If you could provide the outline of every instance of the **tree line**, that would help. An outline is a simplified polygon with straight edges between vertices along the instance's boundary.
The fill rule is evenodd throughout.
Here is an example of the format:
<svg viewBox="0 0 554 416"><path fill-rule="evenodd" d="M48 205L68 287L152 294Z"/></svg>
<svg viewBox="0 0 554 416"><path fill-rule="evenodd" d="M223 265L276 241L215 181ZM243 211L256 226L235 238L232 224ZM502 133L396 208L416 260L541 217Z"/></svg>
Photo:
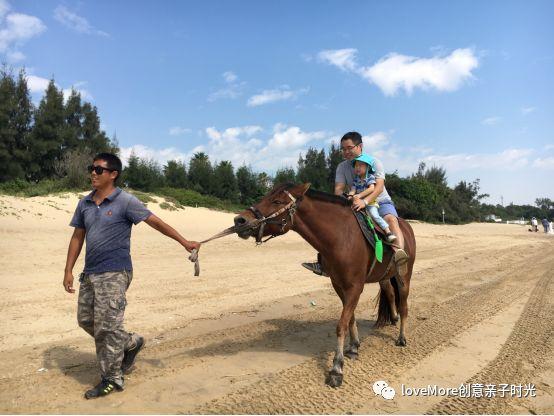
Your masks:
<svg viewBox="0 0 554 416"><path fill-rule="evenodd" d="M72 89L67 98L51 79L37 107L32 103L24 69L16 75L4 65L0 73L0 190L19 190L30 184L49 183L45 190L74 189L86 189L90 184L86 168L94 155L101 152L119 153L117 138L110 139L101 128L97 108L82 98L78 91ZM336 167L343 160L339 147L331 145L328 150L311 148L304 155L300 155L296 166L279 169L273 176L263 172L255 172L248 166L234 167L230 161L211 162L206 153L200 152L193 155L188 164L178 160L171 160L162 166L155 161L131 155L122 173L121 183L130 188L148 192L159 192L182 198L182 203L196 202L211 204L215 201L228 201L234 206L249 206L258 200L274 186L283 183L311 183L314 189L333 193ZM397 172L387 173L386 186L403 218L441 223L443 215L446 222L455 224L484 220L486 215L493 214L506 219L554 217L554 203L548 198L537 198L536 206L492 205L480 202L489 195L481 194L478 178L472 182L461 181L453 187L448 187L446 171L440 167L428 167L422 162L415 173L402 178Z"/></svg>
<svg viewBox="0 0 554 416"><path fill-rule="evenodd" d="M39 181L46 179L61 179L67 177L80 161L85 160L90 161L90 156L103 151L115 152L119 151L115 138L111 141L100 127L100 119L96 107L82 99L80 93L73 88L66 98L61 90L56 85L54 79L51 79L37 107L32 101L24 68L16 76L5 64L0 71L0 182L15 180ZM70 186L77 186L83 183L69 183Z"/></svg>

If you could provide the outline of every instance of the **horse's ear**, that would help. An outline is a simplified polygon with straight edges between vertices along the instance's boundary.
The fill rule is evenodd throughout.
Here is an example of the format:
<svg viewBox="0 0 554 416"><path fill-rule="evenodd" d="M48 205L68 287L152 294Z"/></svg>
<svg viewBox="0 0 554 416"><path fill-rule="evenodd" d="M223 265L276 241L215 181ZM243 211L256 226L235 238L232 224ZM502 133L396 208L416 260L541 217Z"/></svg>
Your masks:
<svg viewBox="0 0 554 416"><path fill-rule="evenodd" d="M297 185L294 189L293 193L295 196L300 197L304 195L310 187L311 185L311 183L305 183L301 185Z"/></svg>

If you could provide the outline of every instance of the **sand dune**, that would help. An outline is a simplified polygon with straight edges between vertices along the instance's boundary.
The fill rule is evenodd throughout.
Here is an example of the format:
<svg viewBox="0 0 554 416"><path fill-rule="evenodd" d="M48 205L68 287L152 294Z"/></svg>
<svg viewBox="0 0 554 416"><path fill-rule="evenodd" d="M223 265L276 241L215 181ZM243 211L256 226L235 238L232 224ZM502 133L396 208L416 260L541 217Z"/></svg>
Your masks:
<svg viewBox="0 0 554 416"><path fill-rule="evenodd" d="M128 293L127 328L147 336L147 348L141 354L135 371L128 377L126 391L90 402L82 398L83 391L98 381L93 342L76 324L76 295L64 293L62 282L67 246L72 230L68 225L79 198L74 194L53 197L17 198L0 195L0 307L3 315L0 324L0 412L5 413L422 413L554 413L554 323L554 237L540 233L528 233L523 226L499 224L470 224L459 227L413 223L419 249L410 296L410 322L407 348L394 347L395 327L373 330L375 285L367 285L357 310L362 341L360 359L346 364L344 386L333 390L323 384L335 341L334 330L341 306L328 280L309 273L299 263L315 258L315 251L297 235L291 232L260 247L232 235L205 245L200 252L201 276L196 278L184 248L142 223L133 230L132 242L134 278ZM465 383L534 383L538 391L535 398L499 398L490 399L400 396L400 384L417 387L433 384L450 388ZM167 212L155 202L148 207L188 238L202 240L232 225L233 214L196 207ZM372 383L382 378L397 389L397 396L391 402L373 394ZM75 267L75 275L83 268L84 252Z"/></svg>

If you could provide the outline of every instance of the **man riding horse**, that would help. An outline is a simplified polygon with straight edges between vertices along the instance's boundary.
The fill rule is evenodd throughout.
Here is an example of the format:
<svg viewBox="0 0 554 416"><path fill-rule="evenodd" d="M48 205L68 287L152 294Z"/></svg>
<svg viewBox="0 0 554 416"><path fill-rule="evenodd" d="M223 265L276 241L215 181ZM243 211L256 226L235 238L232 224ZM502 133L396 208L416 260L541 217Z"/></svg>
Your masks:
<svg viewBox="0 0 554 416"><path fill-rule="evenodd" d="M358 211L362 210L375 201L379 204L379 215L386 221L394 235L397 236L394 259L399 275L404 276L407 271L407 264L408 256L404 249L404 238L398 222L398 215L393 202L388 193L385 187L385 174L383 166L380 160L374 158L374 173L376 181L374 191L366 197L354 200L352 206L354 210ZM351 187L354 181L354 169L351 162L362 154L363 147L362 136L357 132L348 132L341 139L340 145L343 156L346 159L337 166L334 191L335 195L341 195L346 191L346 186ZM319 275L328 276L321 263L319 253L318 256L318 261L314 263L301 263L304 267Z"/></svg>

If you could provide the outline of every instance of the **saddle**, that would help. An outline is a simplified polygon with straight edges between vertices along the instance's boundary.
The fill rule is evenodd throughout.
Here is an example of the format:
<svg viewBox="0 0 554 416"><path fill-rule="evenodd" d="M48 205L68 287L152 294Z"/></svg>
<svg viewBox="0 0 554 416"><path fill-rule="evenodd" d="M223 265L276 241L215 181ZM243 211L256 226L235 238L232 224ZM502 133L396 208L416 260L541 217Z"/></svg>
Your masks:
<svg viewBox="0 0 554 416"><path fill-rule="evenodd" d="M382 252L382 244L390 246L392 245L387 242L386 235L382 229L376 224L371 217L366 215L364 211L356 211L354 215L367 242L376 254L370 268L368 275L371 275L376 263L378 250L376 246L375 233L380 240L381 250ZM403 280L397 276L393 276L399 286L400 287L404 286ZM387 273L392 264L392 256L385 274ZM368 220L372 222L373 226L373 230L369 227L367 222Z"/></svg>
<svg viewBox="0 0 554 416"><path fill-rule="evenodd" d="M362 211L358 211L353 213L366 240L373 249L375 249L375 240L373 231L370 228L367 223L367 218L372 222L376 233L380 240L386 245L391 245L387 242L386 235L382 229L375 222L371 217L367 215Z"/></svg>

